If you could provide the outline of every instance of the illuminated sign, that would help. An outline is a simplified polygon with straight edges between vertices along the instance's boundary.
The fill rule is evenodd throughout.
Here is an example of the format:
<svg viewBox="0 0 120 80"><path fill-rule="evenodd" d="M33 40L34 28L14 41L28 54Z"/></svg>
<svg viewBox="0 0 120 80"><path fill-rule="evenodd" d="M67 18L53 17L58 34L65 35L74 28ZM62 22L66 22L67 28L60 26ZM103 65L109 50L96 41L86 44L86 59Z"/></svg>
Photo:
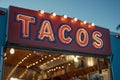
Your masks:
<svg viewBox="0 0 120 80"><path fill-rule="evenodd" d="M109 30L104 28L98 27L92 24L88 23L87 23L84 21L79 20L76 18L70 18L64 15L65 16L56 15L55 13L49 14L51 13L46 13L43 11L37 11L20 8L16 7L10 6L9 19L8 39L8 43L12 43L24 46L28 46L36 48L42 48L59 50L75 52L82 53L94 54L103 55L110 55L111 53L110 43L110 39Z"/></svg>

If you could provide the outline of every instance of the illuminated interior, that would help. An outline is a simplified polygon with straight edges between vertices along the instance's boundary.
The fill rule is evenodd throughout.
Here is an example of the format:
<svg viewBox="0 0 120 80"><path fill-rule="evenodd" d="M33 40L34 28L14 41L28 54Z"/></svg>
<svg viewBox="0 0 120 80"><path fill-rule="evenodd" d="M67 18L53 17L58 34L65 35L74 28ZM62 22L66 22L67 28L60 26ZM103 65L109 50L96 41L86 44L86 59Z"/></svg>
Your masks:
<svg viewBox="0 0 120 80"><path fill-rule="evenodd" d="M85 78L89 79L93 79L96 74L98 75L102 75L105 79L106 80L108 80L109 75L108 62L107 60L103 58L99 58L100 65L99 67L101 68L100 70L102 71L101 74L98 68L98 62L98 58L92 57L86 57L78 55L68 55L63 53L63 54L54 53L46 52L42 52L27 50L15 49L7 48L5 53L4 54L4 65L3 76L3 80L56 80L55 77L59 77L63 80L73 79L75 76L75 74L77 74L79 78L83 80Z"/></svg>

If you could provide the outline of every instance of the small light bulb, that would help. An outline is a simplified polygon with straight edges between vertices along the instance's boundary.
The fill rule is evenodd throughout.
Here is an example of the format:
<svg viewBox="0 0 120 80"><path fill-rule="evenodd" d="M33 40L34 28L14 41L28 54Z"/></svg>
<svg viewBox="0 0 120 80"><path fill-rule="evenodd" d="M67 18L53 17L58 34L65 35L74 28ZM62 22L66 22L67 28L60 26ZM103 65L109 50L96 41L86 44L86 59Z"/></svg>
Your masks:
<svg viewBox="0 0 120 80"><path fill-rule="evenodd" d="M62 16L66 19L67 17L67 15Z"/></svg>
<svg viewBox="0 0 120 80"><path fill-rule="evenodd" d="M38 64L38 61L36 61L36 64Z"/></svg>
<svg viewBox="0 0 120 80"><path fill-rule="evenodd" d="M51 55L48 56L51 57Z"/></svg>
<svg viewBox="0 0 120 80"><path fill-rule="evenodd" d="M61 67L64 68L64 66Z"/></svg>
<svg viewBox="0 0 120 80"><path fill-rule="evenodd" d="M44 14L44 10L42 10L38 11L42 14Z"/></svg>
<svg viewBox="0 0 120 80"><path fill-rule="evenodd" d="M82 22L85 24L88 22L86 21Z"/></svg>
<svg viewBox="0 0 120 80"><path fill-rule="evenodd" d="M29 66L26 67L29 68Z"/></svg>
<svg viewBox="0 0 120 80"><path fill-rule="evenodd" d="M52 13L52 14L55 18L56 14L56 13Z"/></svg>
<svg viewBox="0 0 120 80"><path fill-rule="evenodd" d="M47 56L44 57L47 58Z"/></svg>
<svg viewBox="0 0 120 80"><path fill-rule="evenodd" d="M95 24L93 23L90 25L95 26Z"/></svg>
<svg viewBox="0 0 120 80"><path fill-rule="evenodd" d="M70 64L69 62L68 66L72 65Z"/></svg>
<svg viewBox="0 0 120 80"><path fill-rule="evenodd" d="M10 50L10 54L14 54L15 52L14 48L11 48Z"/></svg>
<svg viewBox="0 0 120 80"><path fill-rule="evenodd" d="M77 18L74 18L74 21L77 21Z"/></svg>

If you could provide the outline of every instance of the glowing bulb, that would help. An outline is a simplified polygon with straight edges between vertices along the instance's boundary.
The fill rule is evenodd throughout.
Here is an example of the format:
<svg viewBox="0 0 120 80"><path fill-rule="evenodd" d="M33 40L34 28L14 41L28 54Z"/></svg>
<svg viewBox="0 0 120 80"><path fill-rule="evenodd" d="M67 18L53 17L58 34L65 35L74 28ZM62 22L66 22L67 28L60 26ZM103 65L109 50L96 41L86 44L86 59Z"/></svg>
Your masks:
<svg viewBox="0 0 120 80"><path fill-rule="evenodd" d="M88 58L88 63L87 61L88 65L89 66L93 66L94 65L94 61L92 57Z"/></svg>
<svg viewBox="0 0 120 80"><path fill-rule="evenodd" d="M56 60L56 58L52 58L55 60Z"/></svg>
<svg viewBox="0 0 120 80"><path fill-rule="evenodd" d="M14 54L15 52L14 48L11 48L10 50L10 54Z"/></svg>
<svg viewBox="0 0 120 80"><path fill-rule="evenodd" d="M86 21L82 22L85 24L88 22Z"/></svg>
<svg viewBox="0 0 120 80"><path fill-rule="evenodd" d="M53 60L50 61L53 62Z"/></svg>
<svg viewBox="0 0 120 80"><path fill-rule="evenodd" d="M31 53L28 54L31 56Z"/></svg>
<svg viewBox="0 0 120 80"><path fill-rule="evenodd" d="M74 21L77 21L77 18L74 18Z"/></svg>
<svg viewBox="0 0 120 80"><path fill-rule="evenodd" d="M54 71L54 69L51 70Z"/></svg>
<svg viewBox="0 0 120 80"><path fill-rule="evenodd" d="M58 67L55 68L58 69Z"/></svg>
<svg viewBox="0 0 120 80"><path fill-rule="evenodd" d="M41 59L44 60L44 58Z"/></svg>
<svg viewBox="0 0 120 80"><path fill-rule="evenodd" d="M44 57L47 58L47 56Z"/></svg>
<svg viewBox="0 0 120 80"><path fill-rule="evenodd" d="M56 13L52 13L52 14L55 18L56 14Z"/></svg>
<svg viewBox="0 0 120 80"><path fill-rule="evenodd" d="M72 65L70 64L69 62L68 66Z"/></svg>
<svg viewBox="0 0 120 80"><path fill-rule="evenodd" d="M64 66L61 67L64 68Z"/></svg>
<svg viewBox="0 0 120 80"><path fill-rule="evenodd" d="M95 26L95 24L93 23L90 25Z"/></svg>
<svg viewBox="0 0 120 80"><path fill-rule="evenodd" d="M41 60L38 61L41 62Z"/></svg>
<svg viewBox="0 0 120 80"><path fill-rule="evenodd" d="M10 79L11 80L15 80L12 76Z"/></svg>
<svg viewBox="0 0 120 80"><path fill-rule="evenodd" d="M61 67L58 68L61 69Z"/></svg>
<svg viewBox="0 0 120 80"><path fill-rule="evenodd" d="M67 17L67 15L64 15L65 20Z"/></svg>
<svg viewBox="0 0 120 80"><path fill-rule="evenodd" d="M29 68L29 66L26 67Z"/></svg>
<svg viewBox="0 0 120 80"><path fill-rule="evenodd" d="M44 14L44 10L42 10L38 11L42 14Z"/></svg>
<svg viewBox="0 0 120 80"><path fill-rule="evenodd" d="M48 56L51 57L51 55Z"/></svg>
<svg viewBox="0 0 120 80"><path fill-rule="evenodd" d="M38 64L38 61L36 61L36 64Z"/></svg>

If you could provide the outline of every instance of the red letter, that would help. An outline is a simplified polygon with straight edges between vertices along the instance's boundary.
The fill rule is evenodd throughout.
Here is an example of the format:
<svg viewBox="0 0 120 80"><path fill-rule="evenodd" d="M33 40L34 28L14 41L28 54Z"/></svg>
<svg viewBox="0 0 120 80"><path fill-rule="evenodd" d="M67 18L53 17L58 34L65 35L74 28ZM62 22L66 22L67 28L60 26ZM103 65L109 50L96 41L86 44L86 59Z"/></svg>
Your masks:
<svg viewBox="0 0 120 80"><path fill-rule="evenodd" d="M30 28L29 24L31 23L35 23L35 18L33 17L28 16L20 14L18 14L17 17L16 21L17 20L18 21L22 21L22 31L23 37L29 37L29 26Z"/></svg>
<svg viewBox="0 0 120 80"><path fill-rule="evenodd" d="M48 37L50 41L54 41L55 39L54 40L54 35L52 30L50 22L48 20L44 20L46 21L43 21L41 28L39 32L38 38L42 40L43 38Z"/></svg>
<svg viewBox="0 0 120 80"><path fill-rule="evenodd" d="M71 27L67 25L62 25L59 30L58 34L59 38L62 43L68 44L72 41L71 37L67 37L66 39L65 35L65 31L70 32L71 31Z"/></svg>
<svg viewBox="0 0 120 80"><path fill-rule="evenodd" d="M96 48L102 48L103 46L103 42L101 38L99 38L103 36L102 35L100 32L96 31L94 32L93 32L92 36L95 41L93 42L93 46Z"/></svg>
<svg viewBox="0 0 120 80"><path fill-rule="evenodd" d="M87 46L89 40L87 31L85 29L81 28L77 30L76 37L76 41L78 44L78 45L83 47Z"/></svg>

